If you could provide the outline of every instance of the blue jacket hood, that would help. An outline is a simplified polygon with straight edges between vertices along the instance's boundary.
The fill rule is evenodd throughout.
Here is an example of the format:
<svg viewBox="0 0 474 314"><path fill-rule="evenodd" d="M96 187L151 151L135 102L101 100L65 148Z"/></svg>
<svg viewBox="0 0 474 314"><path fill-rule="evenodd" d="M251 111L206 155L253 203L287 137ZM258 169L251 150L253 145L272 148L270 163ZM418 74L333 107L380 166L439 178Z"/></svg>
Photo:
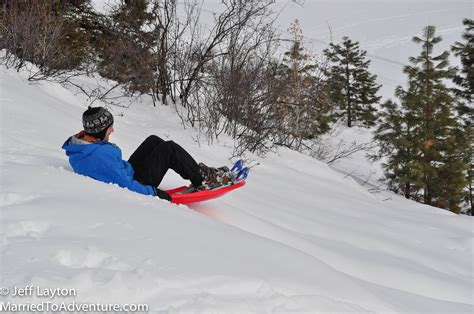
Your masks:
<svg viewBox="0 0 474 314"><path fill-rule="evenodd" d="M78 159L84 158L93 153L99 148L106 143L105 138L103 141L92 143L90 143L76 137L76 134L68 138L64 143L62 147L66 152L66 155L70 158L77 160Z"/></svg>

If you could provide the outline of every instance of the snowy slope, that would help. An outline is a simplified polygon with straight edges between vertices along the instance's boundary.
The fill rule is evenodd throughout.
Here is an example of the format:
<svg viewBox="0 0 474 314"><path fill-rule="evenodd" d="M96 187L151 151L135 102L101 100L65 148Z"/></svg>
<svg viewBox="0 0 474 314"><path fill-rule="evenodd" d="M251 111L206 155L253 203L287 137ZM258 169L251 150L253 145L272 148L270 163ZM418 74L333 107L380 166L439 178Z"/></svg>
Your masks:
<svg viewBox="0 0 474 314"><path fill-rule="evenodd" d="M84 97L51 83L29 84L16 72L0 68L1 107L0 168L1 179L0 284L8 287L32 285L51 288L73 288L78 291L76 297L57 299L53 301L73 300L77 302L126 303L148 303L151 312L248 312L263 313L286 312L413 312L468 313L473 312L473 238L472 219L405 200L397 196L375 197L348 178L324 164L295 152L283 150L264 159L251 156L255 164L246 187L217 200L190 206L179 206L96 181L73 173L60 146L67 137L81 128L81 115L86 106ZM152 134L175 140L191 152L198 160L214 165L229 164L230 141L224 139L212 146L195 143L192 130L183 130L171 107L151 107L150 102L144 101L128 108L113 108L116 130L111 139L120 146L126 159L147 135ZM162 188L170 188L186 182L171 172L165 179ZM39 301L31 297L17 298L10 296L12 302Z"/></svg>

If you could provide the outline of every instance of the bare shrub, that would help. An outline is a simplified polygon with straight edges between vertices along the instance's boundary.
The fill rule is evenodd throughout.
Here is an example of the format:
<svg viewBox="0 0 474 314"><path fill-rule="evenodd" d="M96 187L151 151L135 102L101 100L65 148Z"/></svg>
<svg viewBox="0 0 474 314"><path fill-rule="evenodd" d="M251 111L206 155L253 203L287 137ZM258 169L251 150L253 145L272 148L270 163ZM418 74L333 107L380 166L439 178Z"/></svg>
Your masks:
<svg viewBox="0 0 474 314"><path fill-rule="evenodd" d="M18 1L4 2L1 11L2 18L0 24L1 35L0 48L7 50L2 61L8 67L14 67L19 70L27 66L28 61L35 66L29 67L30 72L29 80L39 80L49 78L58 78L71 71L79 68L87 54L87 34L77 29L78 21L71 17L68 5L57 1L49 0L45 1Z"/></svg>
<svg viewBox="0 0 474 314"><path fill-rule="evenodd" d="M223 133L230 135L234 140L234 155L238 156L247 151L263 154L274 146L274 141L281 129L281 121L276 113L274 105L278 97L278 92L272 65L262 60L251 60L234 67L228 67L216 68L216 83L213 90L202 95L207 105L207 111L202 122L207 131L209 141Z"/></svg>
<svg viewBox="0 0 474 314"><path fill-rule="evenodd" d="M275 75L275 67L271 60L279 41L274 30L269 9L270 2L240 1L225 1L225 11L216 18L216 23L211 32L203 41L196 41L187 45L183 51L190 57L180 59L184 65L181 69L179 90L184 110L179 110L185 123L203 130L210 142L223 133L230 135L235 141L234 154L238 155L246 151L263 153L273 146L273 140L280 124L277 120L274 105L278 96Z"/></svg>

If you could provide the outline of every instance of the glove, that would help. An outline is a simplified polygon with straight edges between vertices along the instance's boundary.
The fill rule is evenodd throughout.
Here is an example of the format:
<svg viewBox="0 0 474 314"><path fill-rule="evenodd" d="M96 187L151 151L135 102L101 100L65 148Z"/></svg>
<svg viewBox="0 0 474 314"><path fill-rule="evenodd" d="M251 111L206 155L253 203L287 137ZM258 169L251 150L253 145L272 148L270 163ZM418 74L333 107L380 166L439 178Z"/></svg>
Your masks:
<svg viewBox="0 0 474 314"><path fill-rule="evenodd" d="M172 200L171 196L166 192L162 190L155 188L156 196L157 196L161 199L166 199L164 200L170 201Z"/></svg>

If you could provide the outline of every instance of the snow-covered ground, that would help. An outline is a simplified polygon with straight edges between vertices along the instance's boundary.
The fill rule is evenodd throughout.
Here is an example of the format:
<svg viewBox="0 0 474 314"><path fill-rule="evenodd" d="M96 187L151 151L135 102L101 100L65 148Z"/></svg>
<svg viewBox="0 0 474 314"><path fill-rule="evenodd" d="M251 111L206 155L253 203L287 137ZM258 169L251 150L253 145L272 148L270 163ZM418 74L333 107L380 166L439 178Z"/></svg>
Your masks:
<svg viewBox="0 0 474 314"><path fill-rule="evenodd" d="M311 158L289 150L281 150L263 159L250 155L254 165L247 186L220 199L190 206L177 206L156 198L144 196L73 173L61 146L68 136L81 129L81 115L87 106L85 98L52 83L29 84L16 72L0 68L1 111L0 164L1 185L0 200L0 285L14 289L32 285L44 288L74 288L77 296L56 298L52 302L147 303L151 313L200 312L309 313L324 312L473 313L473 219L412 202L392 194L371 194L348 177ZM229 164L230 140L225 138L212 146L196 143L194 131L183 129L172 108L154 107L147 101L134 103L129 109L114 107L115 131L110 140L119 145L126 159L146 136L153 134L178 142L200 161L213 165ZM166 189L187 183L175 174L169 172L161 187ZM11 295L0 300L19 303L44 301L44 297L15 297Z"/></svg>

